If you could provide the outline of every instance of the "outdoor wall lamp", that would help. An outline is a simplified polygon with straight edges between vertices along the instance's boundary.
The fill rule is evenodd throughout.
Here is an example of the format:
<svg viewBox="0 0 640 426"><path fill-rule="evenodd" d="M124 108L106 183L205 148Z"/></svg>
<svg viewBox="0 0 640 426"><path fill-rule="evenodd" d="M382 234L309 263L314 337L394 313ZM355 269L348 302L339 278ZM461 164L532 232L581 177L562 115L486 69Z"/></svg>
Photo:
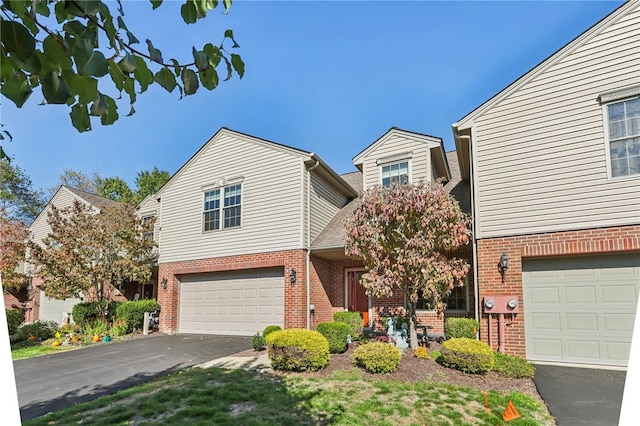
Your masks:
<svg viewBox="0 0 640 426"><path fill-rule="evenodd" d="M291 269L289 275L289 277L291 285L293 285L295 284L297 279L296 276L297 272L295 271L297 270Z"/></svg>
<svg viewBox="0 0 640 426"><path fill-rule="evenodd" d="M507 253L503 252L499 261L498 266L499 271L502 277L502 282L504 283L505 274L508 268L509 259Z"/></svg>
<svg viewBox="0 0 640 426"><path fill-rule="evenodd" d="M161 281L161 285L163 289L166 289L167 287L168 282L167 278L163 278Z"/></svg>

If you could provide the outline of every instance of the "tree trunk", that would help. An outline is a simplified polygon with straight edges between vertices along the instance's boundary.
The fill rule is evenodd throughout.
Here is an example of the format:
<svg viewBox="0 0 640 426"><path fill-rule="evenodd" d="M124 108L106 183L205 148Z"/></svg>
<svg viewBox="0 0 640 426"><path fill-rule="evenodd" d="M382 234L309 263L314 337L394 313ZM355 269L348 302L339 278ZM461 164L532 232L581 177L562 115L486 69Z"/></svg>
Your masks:
<svg viewBox="0 0 640 426"><path fill-rule="evenodd" d="M417 322L415 305L409 298L405 296L406 306L408 306L409 314L409 332L410 348L413 350L417 349L418 345L418 340L416 326Z"/></svg>

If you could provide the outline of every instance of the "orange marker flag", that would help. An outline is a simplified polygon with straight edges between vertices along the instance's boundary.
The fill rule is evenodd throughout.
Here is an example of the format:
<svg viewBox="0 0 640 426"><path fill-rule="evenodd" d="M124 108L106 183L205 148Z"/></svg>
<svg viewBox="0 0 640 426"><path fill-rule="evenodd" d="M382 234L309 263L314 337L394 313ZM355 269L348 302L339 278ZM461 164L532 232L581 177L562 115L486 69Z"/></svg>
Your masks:
<svg viewBox="0 0 640 426"><path fill-rule="evenodd" d="M506 408L502 415L504 421L509 421L520 417L520 415L513 404L511 400L508 403Z"/></svg>

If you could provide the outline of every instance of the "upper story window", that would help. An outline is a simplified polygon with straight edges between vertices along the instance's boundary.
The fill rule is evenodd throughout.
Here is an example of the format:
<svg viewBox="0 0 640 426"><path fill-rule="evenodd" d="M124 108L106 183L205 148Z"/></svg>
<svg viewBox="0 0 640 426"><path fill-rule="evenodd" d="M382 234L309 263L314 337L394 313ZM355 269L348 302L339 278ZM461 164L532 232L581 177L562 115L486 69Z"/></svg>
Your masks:
<svg viewBox="0 0 640 426"><path fill-rule="evenodd" d="M142 217L142 221L143 233L142 235L143 239L153 240L154 236L154 226L152 222L154 216L150 215L152 216L146 216Z"/></svg>
<svg viewBox="0 0 640 426"><path fill-rule="evenodd" d="M382 186L389 186L393 183L401 183L405 184L409 183L409 161L403 161L389 164L385 164L381 166L382 178Z"/></svg>
<svg viewBox="0 0 640 426"><path fill-rule="evenodd" d="M606 111L608 134L609 153L611 170L611 177L621 177L640 174L640 97L630 99L626 99L621 101L609 103L605 105Z"/></svg>
<svg viewBox="0 0 640 426"><path fill-rule="evenodd" d="M205 192L204 197L203 224L203 231L209 231L241 226L241 184L237 184Z"/></svg>

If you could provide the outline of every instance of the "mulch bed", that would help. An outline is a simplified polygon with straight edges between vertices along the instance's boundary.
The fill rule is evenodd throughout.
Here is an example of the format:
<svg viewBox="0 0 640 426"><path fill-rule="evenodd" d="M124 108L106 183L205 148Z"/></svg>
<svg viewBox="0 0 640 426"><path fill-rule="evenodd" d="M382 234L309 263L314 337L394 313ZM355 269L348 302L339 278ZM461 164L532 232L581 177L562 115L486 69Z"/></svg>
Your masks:
<svg viewBox="0 0 640 426"><path fill-rule="evenodd" d="M542 401L532 379L517 379L505 377L495 372L489 372L484 375L470 374L447 368L430 359L420 359L414 356L411 349L406 349L397 369L393 373L374 374L361 370L364 376L376 380L389 380L411 382L426 380L436 383L446 383L454 385L471 387L484 391L494 390L503 393L509 393L517 391L534 397ZM272 374L283 375L296 375L312 377L328 377L335 371L355 368L351 357L355 346L351 346L344 354L331 354L329 365L325 368L316 372L293 373L271 370ZM236 356L249 357L266 354L265 350L260 352L250 349L234 355ZM430 342L429 351L440 350L440 345L435 342Z"/></svg>

